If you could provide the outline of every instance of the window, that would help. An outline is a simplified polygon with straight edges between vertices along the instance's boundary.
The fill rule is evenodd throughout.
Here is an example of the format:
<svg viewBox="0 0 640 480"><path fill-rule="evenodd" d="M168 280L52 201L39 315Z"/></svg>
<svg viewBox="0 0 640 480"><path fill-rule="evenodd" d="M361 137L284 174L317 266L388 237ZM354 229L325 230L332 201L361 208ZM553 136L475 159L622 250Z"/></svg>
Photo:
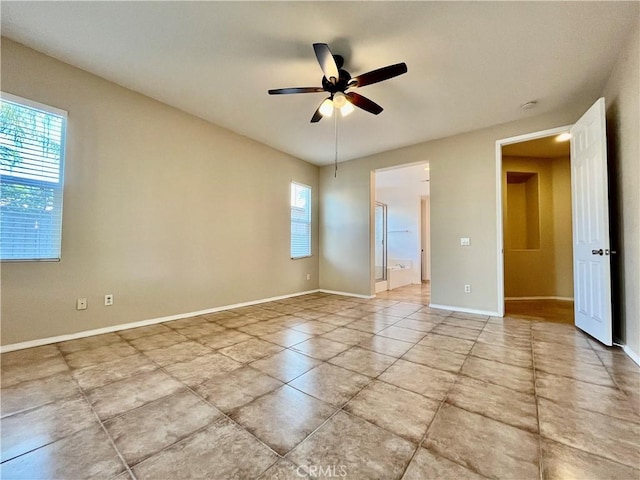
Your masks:
<svg viewBox="0 0 640 480"><path fill-rule="evenodd" d="M40 260L60 260L61 247L62 205L66 112L2 92L0 103L0 259L9 261Z"/></svg>
<svg viewBox="0 0 640 480"><path fill-rule="evenodd" d="M293 259L311 256L311 187L293 182L291 184L291 258Z"/></svg>

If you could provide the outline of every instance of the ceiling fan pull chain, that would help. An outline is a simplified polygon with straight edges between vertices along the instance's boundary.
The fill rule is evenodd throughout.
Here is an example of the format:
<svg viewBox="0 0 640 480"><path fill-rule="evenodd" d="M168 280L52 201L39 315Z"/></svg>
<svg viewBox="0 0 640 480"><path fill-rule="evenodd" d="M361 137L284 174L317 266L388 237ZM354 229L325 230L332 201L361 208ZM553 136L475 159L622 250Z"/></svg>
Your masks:
<svg viewBox="0 0 640 480"><path fill-rule="evenodd" d="M334 177L335 178L337 178L338 160L338 131L337 126L338 120L338 116L337 112L334 112L334 127L335 145L334 166L335 164Z"/></svg>

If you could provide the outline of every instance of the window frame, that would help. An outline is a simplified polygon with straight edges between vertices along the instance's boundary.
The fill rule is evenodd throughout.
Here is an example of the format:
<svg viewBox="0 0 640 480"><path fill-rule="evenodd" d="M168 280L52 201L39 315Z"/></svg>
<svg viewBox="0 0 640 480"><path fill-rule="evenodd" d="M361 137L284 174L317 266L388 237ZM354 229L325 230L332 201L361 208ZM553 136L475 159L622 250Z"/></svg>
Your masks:
<svg viewBox="0 0 640 480"><path fill-rule="evenodd" d="M312 200L313 190L312 186L292 180L290 183L289 195L290 201L290 246L289 250L291 260L296 260L313 257L313 223ZM292 209L295 206L291 204L291 198L294 186L301 187L308 189L309 195L308 222L295 222L297 223L301 223L309 226L309 253L301 256L293 256L292 252L293 242L293 227L294 221Z"/></svg>
<svg viewBox="0 0 640 480"><path fill-rule="evenodd" d="M0 253L0 263L35 262L60 262L62 258L62 237L64 205L64 192L65 178L64 178L66 159L66 139L68 115L67 111L23 97L6 92L0 90L0 99L6 101L16 104L20 106L42 111L48 114L55 115L61 118L60 145L58 176L58 182L56 183L36 179L22 178L18 176L13 176L10 182L3 181L9 175L0 175L0 183L6 183L14 185L23 185L36 187L51 188L57 191L59 198L59 205L60 213L59 217L58 248L56 257L24 258L2 258Z"/></svg>

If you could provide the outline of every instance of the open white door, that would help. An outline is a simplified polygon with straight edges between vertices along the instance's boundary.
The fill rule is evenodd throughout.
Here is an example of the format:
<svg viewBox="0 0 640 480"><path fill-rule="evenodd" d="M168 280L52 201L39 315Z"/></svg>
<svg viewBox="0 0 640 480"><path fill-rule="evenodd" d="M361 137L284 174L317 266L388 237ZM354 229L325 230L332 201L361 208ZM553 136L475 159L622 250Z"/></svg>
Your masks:
<svg viewBox="0 0 640 480"><path fill-rule="evenodd" d="M571 168L572 190L574 289L575 313L575 325L604 344L612 346L612 326L610 253L608 191L605 114L605 105L604 98L600 98L580 119L571 129Z"/></svg>

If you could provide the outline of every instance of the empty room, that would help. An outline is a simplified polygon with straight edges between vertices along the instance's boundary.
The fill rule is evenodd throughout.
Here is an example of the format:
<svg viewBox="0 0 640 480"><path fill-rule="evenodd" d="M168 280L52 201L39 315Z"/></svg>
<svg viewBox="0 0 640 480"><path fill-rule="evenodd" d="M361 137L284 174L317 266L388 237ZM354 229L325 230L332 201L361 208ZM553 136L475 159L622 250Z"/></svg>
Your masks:
<svg viewBox="0 0 640 480"><path fill-rule="evenodd" d="M637 1L577 2L381 2L2 1L0 55L0 479L391 479L640 479L640 5Z"/></svg>

